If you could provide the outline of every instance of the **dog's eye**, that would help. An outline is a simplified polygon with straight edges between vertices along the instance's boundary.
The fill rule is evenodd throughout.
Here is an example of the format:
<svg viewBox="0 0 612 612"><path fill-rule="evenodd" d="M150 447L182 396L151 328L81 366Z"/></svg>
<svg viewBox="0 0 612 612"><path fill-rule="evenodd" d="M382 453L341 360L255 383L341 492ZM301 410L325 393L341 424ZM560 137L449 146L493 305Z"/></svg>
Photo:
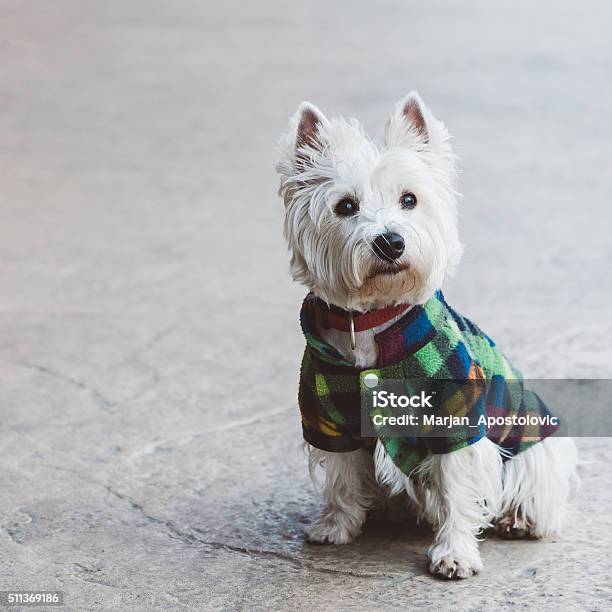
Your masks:
<svg viewBox="0 0 612 612"><path fill-rule="evenodd" d="M358 212L359 208L358 203L354 200L350 198L344 198L336 204L335 209L336 214L340 216L350 216L354 215Z"/></svg>
<svg viewBox="0 0 612 612"><path fill-rule="evenodd" d="M403 209L413 209L417 204L417 199L415 195L411 192L403 193L400 199L400 203Z"/></svg>

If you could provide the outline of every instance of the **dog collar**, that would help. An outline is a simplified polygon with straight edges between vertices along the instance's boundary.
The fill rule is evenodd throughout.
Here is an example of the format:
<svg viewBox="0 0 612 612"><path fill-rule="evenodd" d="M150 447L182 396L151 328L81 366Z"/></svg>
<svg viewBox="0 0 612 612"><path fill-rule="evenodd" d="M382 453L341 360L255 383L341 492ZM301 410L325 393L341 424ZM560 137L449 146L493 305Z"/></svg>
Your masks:
<svg viewBox="0 0 612 612"><path fill-rule="evenodd" d="M404 313L412 306L409 304L402 304L391 306L362 313L354 311L345 310L327 303L319 298L314 297L314 310L315 316L322 325L324 329L335 329L341 331L351 333L351 345L354 350L356 345L355 337L355 333L367 330L379 326Z"/></svg>

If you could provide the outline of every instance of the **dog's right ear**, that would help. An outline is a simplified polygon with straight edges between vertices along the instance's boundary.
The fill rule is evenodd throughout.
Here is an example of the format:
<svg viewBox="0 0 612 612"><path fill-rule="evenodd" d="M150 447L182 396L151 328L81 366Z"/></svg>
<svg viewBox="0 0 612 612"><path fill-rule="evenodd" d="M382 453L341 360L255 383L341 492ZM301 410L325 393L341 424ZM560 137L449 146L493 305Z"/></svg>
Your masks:
<svg viewBox="0 0 612 612"><path fill-rule="evenodd" d="M297 111L290 121L289 132L293 137L293 141L292 146L296 160L310 157L312 153L323 149L323 141L322 132L328 124L328 121L321 111L314 105L308 102L302 102Z"/></svg>
<svg viewBox="0 0 612 612"><path fill-rule="evenodd" d="M281 177L280 193L284 198L286 204L290 201L292 191L296 184L296 176L301 175L301 181L305 180L303 173L309 169L315 156L323 151L327 142L330 123L320 110L310 102L302 102L298 108L297 112L291 117L287 130L281 138L279 145L281 156L276 168Z"/></svg>

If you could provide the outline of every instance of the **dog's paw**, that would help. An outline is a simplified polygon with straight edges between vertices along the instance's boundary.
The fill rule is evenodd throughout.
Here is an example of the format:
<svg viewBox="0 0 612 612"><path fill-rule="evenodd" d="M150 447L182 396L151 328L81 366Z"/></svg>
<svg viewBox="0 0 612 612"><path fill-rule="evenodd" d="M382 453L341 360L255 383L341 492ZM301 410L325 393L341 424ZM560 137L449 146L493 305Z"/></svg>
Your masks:
<svg viewBox="0 0 612 612"><path fill-rule="evenodd" d="M475 563L461 559L454 555L447 555L430 564L429 570L432 575L449 580L462 579L468 578L477 573L482 569L482 563Z"/></svg>
<svg viewBox="0 0 612 612"><path fill-rule="evenodd" d="M482 570L483 565L476 544L473 546L465 546L460 549L455 549L444 542L435 545L430 548L429 555L431 561L429 570L432 575L449 580L462 579L468 578Z"/></svg>
<svg viewBox="0 0 612 612"><path fill-rule="evenodd" d="M323 544L347 544L353 541L361 532L361 525L357 525L354 520L342 513L338 512L332 513L325 513L320 517L310 526L305 531L306 538L309 542Z"/></svg>
<svg viewBox="0 0 612 612"><path fill-rule="evenodd" d="M513 539L539 539L534 525L528 518L524 517L519 513L510 512L496 521L494 528L497 533L504 538Z"/></svg>

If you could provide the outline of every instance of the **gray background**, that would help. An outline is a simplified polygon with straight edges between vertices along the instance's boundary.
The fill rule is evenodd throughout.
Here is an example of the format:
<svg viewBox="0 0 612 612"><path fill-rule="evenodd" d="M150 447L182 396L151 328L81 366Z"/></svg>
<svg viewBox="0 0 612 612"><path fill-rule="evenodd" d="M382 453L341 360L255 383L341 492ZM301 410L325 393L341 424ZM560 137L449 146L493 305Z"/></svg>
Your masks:
<svg viewBox="0 0 612 612"><path fill-rule="evenodd" d="M68 609L391 609L397 607L603 609L610 606L609 566L612 445L605 439L580 440L583 484L564 536L543 542L506 542L490 537L482 546L485 568L480 576L462 583L443 583L427 575L425 550L432 535L424 527L369 527L358 543L340 548L304 545L301 527L315 517L319 506L307 479L296 405L297 371L303 345L297 320L303 289L291 283L281 234L282 206L276 195L275 142L300 101L308 98L327 112L358 116L374 132L380 130L395 101L415 87L452 132L461 162L461 230L467 253L456 278L445 288L449 300L488 331L531 377L610 377L610 167L612 160L610 9L605 2L348 2L138 2L1 0L0 5L0 290L0 588L63 589Z"/></svg>

